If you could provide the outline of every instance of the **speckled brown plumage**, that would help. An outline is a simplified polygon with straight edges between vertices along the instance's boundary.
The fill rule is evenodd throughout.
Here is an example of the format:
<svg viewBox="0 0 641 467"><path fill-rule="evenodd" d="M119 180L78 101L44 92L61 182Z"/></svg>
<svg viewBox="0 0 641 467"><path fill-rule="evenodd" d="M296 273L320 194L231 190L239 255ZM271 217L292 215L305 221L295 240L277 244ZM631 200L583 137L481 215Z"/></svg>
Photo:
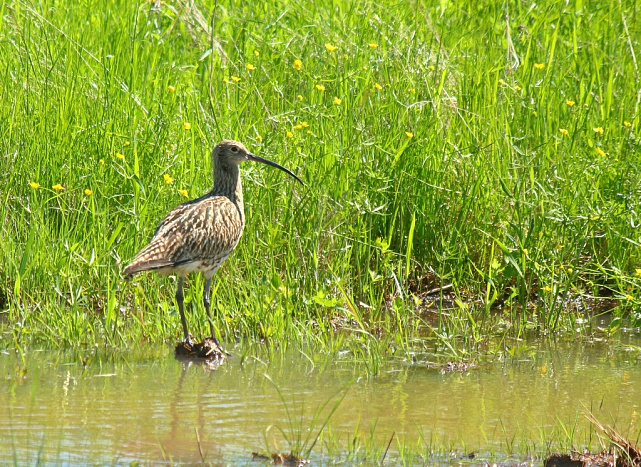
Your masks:
<svg viewBox="0 0 641 467"><path fill-rule="evenodd" d="M177 273L184 276L193 271L203 272L208 279L236 247L244 228L244 215L242 193L237 197L210 192L203 197L176 207L166 216L158 227L150 243L140 251L130 265L125 268L124 273L128 275L147 270L157 270L162 273ZM240 178L238 183L240 191Z"/></svg>
<svg viewBox="0 0 641 467"><path fill-rule="evenodd" d="M210 192L199 198L176 207L161 221L148 245L142 249L124 270L124 274L128 279L138 272L153 270L162 273L176 273L179 277L176 298L181 316L186 341L191 344L183 309L182 285L185 276L192 272L201 272L205 275L206 281L203 300L209 318L212 337L215 341L214 330L210 315L209 292L212 276L237 245L245 225L245 221L242 188L238 164L246 160L253 160L274 166L288 173L302 183L292 172L270 161L251 154L241 143L229 140L225 140L216 145L212 153L212 161L214 180L214 187Z"/></svg>

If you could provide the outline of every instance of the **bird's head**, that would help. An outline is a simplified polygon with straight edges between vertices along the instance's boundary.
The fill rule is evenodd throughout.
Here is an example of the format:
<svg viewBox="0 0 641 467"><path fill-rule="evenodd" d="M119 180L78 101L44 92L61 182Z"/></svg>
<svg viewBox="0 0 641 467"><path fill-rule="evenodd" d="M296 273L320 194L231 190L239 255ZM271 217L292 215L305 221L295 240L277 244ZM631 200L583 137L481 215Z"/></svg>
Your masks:
<svg viewBox="0 0 641 467"><path fill-rule="evenodd" d="M304 185L304 184L294 173L278 164L269 160L255 155L248 151L242 143L231 140L225 140L218 143L214 148L212 155L212 162L223 167L238 166L241 162L249 160L263 163L277 168L287 173L293 177L299 182Z"/></svg>

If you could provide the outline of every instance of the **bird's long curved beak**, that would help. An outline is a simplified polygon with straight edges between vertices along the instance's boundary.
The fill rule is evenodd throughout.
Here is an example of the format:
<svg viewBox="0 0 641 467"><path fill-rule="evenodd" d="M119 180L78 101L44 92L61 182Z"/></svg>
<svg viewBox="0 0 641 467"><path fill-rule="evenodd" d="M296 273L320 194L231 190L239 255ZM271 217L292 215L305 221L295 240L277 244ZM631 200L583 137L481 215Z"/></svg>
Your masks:
<svg viewBox="0 0 641 467"><path fill-rule="evenodd" d="M248 160L260 162L277 168L287 173L296 179L300 183L304 186L306 185L292 172L286 168L274 162L264 158L255 155L251 153L247 153Z"/></svg>

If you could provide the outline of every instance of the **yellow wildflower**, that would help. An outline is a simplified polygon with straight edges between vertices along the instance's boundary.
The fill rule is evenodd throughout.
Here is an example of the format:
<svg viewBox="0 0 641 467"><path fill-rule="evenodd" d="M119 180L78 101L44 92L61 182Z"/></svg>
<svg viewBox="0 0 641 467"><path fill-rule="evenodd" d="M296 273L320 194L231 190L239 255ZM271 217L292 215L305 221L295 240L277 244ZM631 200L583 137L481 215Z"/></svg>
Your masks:
<svg viewBox="0 0 641 467"><path fill-rule="evenodd" d="M325 87L323 85L319 84L318 83L315 87L320 91L325 91Z"/></svg>
<svg viewBox="0 0 641 467"><path fill-rule="evenodd" d="M546 292L550 292L552 290L551 287L547 286L545 286L541 289Z"/></svg>
<svg viewBox="0 0 641 467"><path fill-rule="evenodd" d="M167 89L170 93L174 93L175 91L175 87L171 85L169 85Z"/></svg>
<svg viewBox="0 0 641 467"><path fill-rule="evenodd" d="M379 83L375 83L375 85L374 85L377 90L381 90L383 89L381 85Z"/></svg>
<svg viewBox="0 0 641 467"><path fill-rule="evenodd" d="M602 149L597 147L597 153L601 156L605 156L606 154Z"/></svg>
<svg viewBox="0 0 641 467"><path fill-rule="evenodd" d="M232 74L231 78L234 82L239 83L237 82L241 81L241 78L240 77L234 76Z"/></svg>
<svg viewBox="0 0 641 467"><path fill-rule="evenodd" d="M121 160L124 160L124 154L117 152L119 153L116 153L115 157Z"/></svg>
<svg viewBox="0 0 641 467"><path fill-rule="evenodd" d="M303 123L302 121L300 125L304 128L310 127L309 126L309 125L305 120Z"/></svg>
<svg viewBox="0 0 641 467"><path fill-rule="evenodd" d="M52 186L53 189L57 191L60 191L65 189L65 187L60 184L56 184Z"/></svg>
<svg viewBox="0 0 641 467"><path fill-rule="evenodd" d="M287 131L286 134L286 135L288 138L292 138L293 137L293 133L291 131Z"/></svg>
<svg viewBox="0 0 641 467"><path fill-rule="evenodd" d="M415 94L416 92L417 91L413 88L412 88L408 91L412 94Z"/></svg>
<svg viewBox="0 0 641 467"><path fill-rule="evenodd" d="M545 64L543 63L535 63L534 66L535 68L540 70L545 68Z"/></svg>
<svg viewBox="0 0 641 467"><path fill-rule="evenodd" d="M257 143L261 143L262 141L262 136L258 135L256 137L256 141Z"/></svg>
<svg viewBox="0 0 641 467"><path fill-rule="evenodd" d="M515 88L516 91L521 91L522 89L520 86L516 85Z"/></svg>
<svg viewBox="0 0 641 467"><path fill-rule="evenodd" d="M414 134L410 132L406 131L405 133L408 138L413 138Z"/></svg>
<svg viewBox="0 0 641 467"><path fill-rule="evenodd" d="M602 135L604 133L604 129L601 127L596 127L592 129L594 130L593 131Z"/></svg>
<svg viewBox="0 0 641 467"><path fill-rule="evenodd" d="M635 298L632 295L626 294L625 298L628 300L632 300Z"/></svg>
<svg viewBox="0 0 641 467"><path fill-rule="evenodd" d="M250 63L248 63L245 65L248 70L255 70L255 66Z"/></svg>
<svg viewBox="0 0 641 467"><path fill-rule="evenodd" d="M190 130L191 128L191 124L189 122L185 122L183 125L183 129L186 130Z"/></svg>
<svg viewBox="0 0 641 467"><path fill-rule="evenodd" d="M38 189L40 186L41 185L36 182L29 182L29 186L33 189Z"/></svg>
<svg viewBox="0 0 641 467"><path fill-rule="evenodd" d="M568 135L568 133L569 133L567 129L561 128L559 130L562 135Z"/></svg>
<svg viewBox="0 0 641 467"><path fill-rule="evenodd" d="M430 71L436 70L434 69L436 68L432 65L431 65L426 68Z"/></svg>
<svg viewBox="0 0 641 467"><path fill-rule="evenodd" d="M637 277L641 277L641 268L636 268L635 271L635 276Z"/></svg>
<svg viewBox="0 0 641 467"><path fill-rule="evenodd" d="M378 44L376 43L369 43L369 47L372 48L377 48L378 46Z"/></svg>
<svg viewBox="0 0 641 467"><path fill-rule="evenodd" d="M165 173L163 176L166 185L167 184L171 184L173 181L174 180L169 174Z"/></svg>
<svg viewBox="0 0 641 467"><path fill-rule="evenodd" d="M255 49L254 54L257 58L259 55L260 55L258 51L256 50Z"/></svg>
<svg viewBox="0 0 641 467"><path fill-rule="evenodd" d="M339 97L334 97L334 102L336 105L340 105L342 103L342 99L338 98Z"/></svg>
<svg viewBox="0 0 641 467"><path fill-rule="evenodd" d="M332 51L336 50L338 48L333 45L329 43L326 43L325 46L326 49L331 52Z"/></svg>
<svg viewBox="0 0 641 467"><path fill-rule="evenodd" d="M295 59L293 63L293 67L297 70L301 70L302 66L302 61L299 59Z"/></svg>
<svg viewBox="0 0 641 467"><path fill-rule="evenodd" d="M524 248L523 250L523 254L524 253L526 257L529 257L529 252L528 250Z"/></svg>
<svg viewBox="0 0 641 467"><path fill-rule="evenodd" d="M563 245L561 244L557 244L557 247L556 245L555 250L559 250L563 249Z"/></svg>
<svg viewBox="0 0 641 467"><path fill-rule="evenodd" d="M303 128L302 124L298 124L294 126L293 129L296 130L301 130Z"/></svg>
<svg viewBox="0 0 641 467"><path fill-rule="evenodd" d="M179 189L177 190L179 194L187 198L189 197L188 192L186 189Z"/></svg>
<svg viewBox="0 0 641 467"><path fill-rule="evenodd" d="M129 140L128 142L127 140L124 144L125 146L129 146L130 144Z"/></svg>
<svg viewBox="0 0 641 467"><path fill-rule="evenodd" d="M103 165L105 164L104 159L100 159L99 162L102 166Z"/></svg>
<svg viewBox="0 0 641 467"><path fill-rule="evenodd" d="M298 96L297 94L297 100L301 101L303 100L303 96L299 94Z"/></svg>
<svg viewBox="0 0 641 467"><path fill-rule="evenodd" d="M566 100L566 102L565 102L567 106L573 106L575 105L575 101L571 100Z"/></svg>
<svg viewBox="0 0 641 467"><path fill-rule="evenodd" d="M498 82L500 85L505 86L506 84L506 83L503 79L499 79Z"/></svg>
<svg viewBox="0 0 641 467"><path fill-rule="evenodd" d="M631 123L627 121L624 121L623 123L625 127L631 127Z"/></svg>
<svg viewBox="0 0 641 467"><path fill-rule="evenodd" d="M85 195L90 196L94 193L93 192L91 189L87 188L84 191Z"/></svg>

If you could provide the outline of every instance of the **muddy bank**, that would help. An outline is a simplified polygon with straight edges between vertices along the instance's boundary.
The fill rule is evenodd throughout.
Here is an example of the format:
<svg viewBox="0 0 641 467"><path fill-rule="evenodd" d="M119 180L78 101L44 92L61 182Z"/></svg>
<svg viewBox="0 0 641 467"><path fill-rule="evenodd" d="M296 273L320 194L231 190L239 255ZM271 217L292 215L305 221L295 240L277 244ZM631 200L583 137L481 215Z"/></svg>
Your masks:
<svg viewBox="0 0 641 467"><path fill-rule="evenodd" d="M615 429L608 425L601 424L594 416L591 412L587 411L586 417L597 430L601 443L604 448L600 453L581 452L559 453L555 453L548 456L544 461L544 467L641 467L641 448L635 445L618 433Z"/></svg>
<svg viewBox="0 0 641 467"><path fill-rule="evenodd" d="M176 356L187 358L198 358L200 359L222 361L229 356L220 346L215 340L210 337L206 337L203 341L192 345L184 341L176 344L175 351Z"/></svg>

